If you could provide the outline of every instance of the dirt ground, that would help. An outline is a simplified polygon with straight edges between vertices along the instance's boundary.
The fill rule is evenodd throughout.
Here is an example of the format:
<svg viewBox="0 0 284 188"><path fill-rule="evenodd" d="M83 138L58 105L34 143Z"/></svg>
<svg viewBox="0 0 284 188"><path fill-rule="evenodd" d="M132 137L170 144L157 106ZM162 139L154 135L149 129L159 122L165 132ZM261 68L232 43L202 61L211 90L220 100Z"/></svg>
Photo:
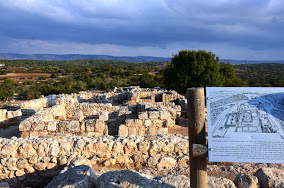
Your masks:
<svg viewBox="0 0 284 188"><path fill-rule="evenodd" d="M15 81L19 81L19 82L35 80L36 78L43 77L49 78L52 75L49 73L9 73L5 75L0 75L0 79L7 78L11 79Z"/></svg>
<svg viewBox="0 0 284 188"><path fill-rule="evenodd" d="M188 130L188 123L187 119L183 118L179 118L181 119L179 120L178 124L173 127L169 128L169 134L180 134L184 136L188 136L189 135Z"/></svg>
<svg viewBox="0 0 284 188"><path fill-rule="evenodd" d="M0 78L12 78L10 79L15 78L29 78L44 77L49 77L52 75L49 73L9 73L5 75L0 75Z"/></svg>

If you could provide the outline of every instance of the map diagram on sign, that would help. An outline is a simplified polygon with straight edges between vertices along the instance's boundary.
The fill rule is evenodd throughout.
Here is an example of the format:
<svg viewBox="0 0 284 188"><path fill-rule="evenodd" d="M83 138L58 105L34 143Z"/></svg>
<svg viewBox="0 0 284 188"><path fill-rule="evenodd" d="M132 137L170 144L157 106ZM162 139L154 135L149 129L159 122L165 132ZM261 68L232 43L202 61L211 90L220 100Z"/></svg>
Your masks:
<svg viewBox="0 0 284 188"><path fill-rule="evenodd" d="M208 110L208 123L209 137L216 138L234 138L241 134L249 134L251 135L255 133L268 134L275 133L282 139L284 139L284 88L207 88L207 107L211 110Z"/></svg>

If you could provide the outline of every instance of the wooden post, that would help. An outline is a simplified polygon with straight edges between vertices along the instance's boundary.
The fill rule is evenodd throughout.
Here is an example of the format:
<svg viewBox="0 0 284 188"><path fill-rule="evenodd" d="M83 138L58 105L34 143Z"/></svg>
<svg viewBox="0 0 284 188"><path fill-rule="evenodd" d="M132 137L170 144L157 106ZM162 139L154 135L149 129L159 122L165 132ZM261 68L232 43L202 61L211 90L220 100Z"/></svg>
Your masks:
<svg viewBox="0 0 284 188"><path fill-rule="evenodd" d="M207 177L207 157L197 155L198 153L202 153L202 149L197 149L197 153L195 148L201 148L195 146L206 145L205 119L205 105L204 88L188 88L187 91L188 111L189 127L190 157L190 180L191 188L208 188Z"/></svg>

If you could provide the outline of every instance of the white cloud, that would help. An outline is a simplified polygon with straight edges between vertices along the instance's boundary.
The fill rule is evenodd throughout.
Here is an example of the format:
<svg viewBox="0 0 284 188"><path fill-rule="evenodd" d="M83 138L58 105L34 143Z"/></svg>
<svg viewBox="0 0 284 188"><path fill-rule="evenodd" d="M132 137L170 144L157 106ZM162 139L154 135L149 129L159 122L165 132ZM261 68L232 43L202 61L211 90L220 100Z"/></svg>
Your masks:
<svg viewBox="0 0 284 188"><path fill-rule="evenodd" d="M283 49L284 38L282 37L284 30L284 1L276 0L219 0L213 1L207 0L104 0L4 0L0 2L0 20L5 26L0 31L0 37L10 37L10 50L28 53L100 53L112 55L146 55L169 56L181 49L200 48L220 52L221 57L229 54L234 57L237 51L240 57L263 57L262 54L273 54L278 57L283 57L279 49ZM6 51L3 41L0 45L0 52ZM254 56L247 53L256 54Z"/></svg>

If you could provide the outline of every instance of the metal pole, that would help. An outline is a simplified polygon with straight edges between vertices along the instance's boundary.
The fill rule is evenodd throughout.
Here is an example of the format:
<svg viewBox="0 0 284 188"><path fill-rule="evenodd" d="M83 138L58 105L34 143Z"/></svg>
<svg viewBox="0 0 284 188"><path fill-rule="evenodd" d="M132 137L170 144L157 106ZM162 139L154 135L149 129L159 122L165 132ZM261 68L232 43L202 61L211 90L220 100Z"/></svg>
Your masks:
<svg viewBox="0 0 284 188"><path fill-rule="evenodd" d="M197 145L202 146L206 145L205 119L205 105L204 88L187 88L188 114L189 125L190 157L190 180L191 188L207 188L207 161L207 157L203 155L198 156L197 153L202 153L200 149L195 149Z"/></svg>

